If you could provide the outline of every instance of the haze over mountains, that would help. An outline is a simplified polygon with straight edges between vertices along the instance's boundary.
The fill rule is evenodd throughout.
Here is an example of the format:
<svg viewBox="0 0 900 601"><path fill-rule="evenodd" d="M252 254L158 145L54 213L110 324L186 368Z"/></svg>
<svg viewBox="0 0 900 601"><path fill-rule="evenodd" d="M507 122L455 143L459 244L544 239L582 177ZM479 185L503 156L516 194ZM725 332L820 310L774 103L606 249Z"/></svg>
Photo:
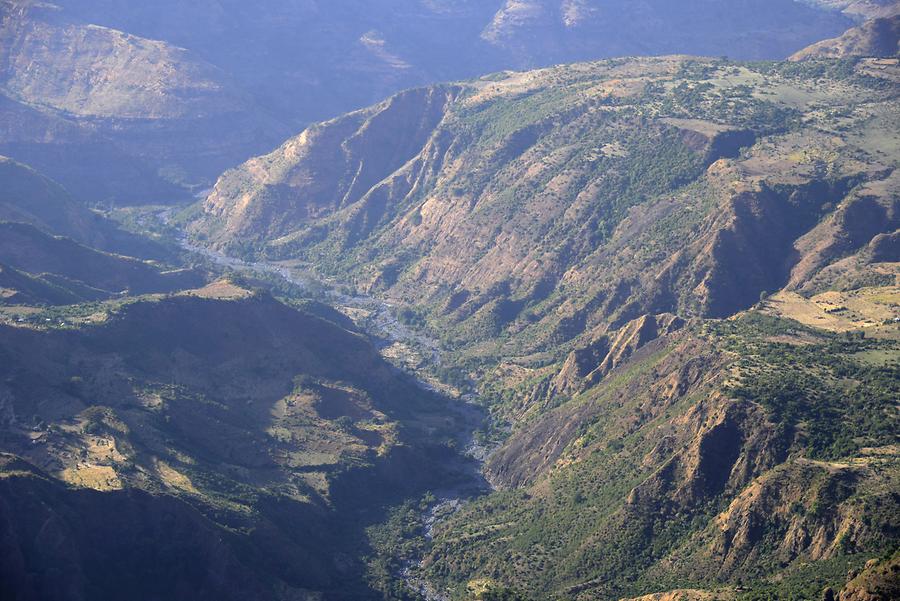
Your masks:
<svg viewBox="0 0 900 601"><path fill-rule="evenodd" d="M0 152L33 166L61 182L77 197L94 202L167 202L207 186L221 171L271 147L307 124L365 106L403 88L512 68L519 69L611 56L679 53L752 59L783 58L813 42L840 34L853 22L845 15L788 0L717 1L709 0L598 3L572 0L448 1L396 0L333 2L263 0L259 2L166 0L149 4L109 0L58 1L4 0L0 5L2 17L0 90L2 94Z"/></svg>
<svg viewBox="0 0 900 601"><path fill-rule="evenodd" d="M900 596L900 124L899 2L880 0L613 1L551 0L233 1L0 0L0 177L0 600L181 599L504 601L892 601Z"/></svg>

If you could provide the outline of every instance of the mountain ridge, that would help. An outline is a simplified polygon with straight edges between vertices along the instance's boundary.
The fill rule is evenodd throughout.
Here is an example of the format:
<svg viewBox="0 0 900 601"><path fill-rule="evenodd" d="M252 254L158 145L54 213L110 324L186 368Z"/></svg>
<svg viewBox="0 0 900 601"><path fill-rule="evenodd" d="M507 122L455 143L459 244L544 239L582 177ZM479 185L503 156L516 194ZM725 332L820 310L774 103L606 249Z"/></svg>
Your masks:
<svg viewBox="0 0 900 601"><path fill-rule="evenodd" d="M0 123L9 123L0 136L0 152L36 167L62 183L79 199L122 204L186 201L226 169L266 150L305 125L364 107L404 89L509 68L522 69L619 55L685 53L717 55L732 54L741 58L781 58L823 37L840 34L852 21L834 10L785 0L729 0L729 12L708 0L682 0L677 8L660 0L622 1L603 7L593 0L441 1L395 0L327 2L316 0L288 3L264 0L249 7L233 0L167 0L147 8L122 0L58 0L52 4L30 0L3 0L0 53Z"/></svg>
<svg viewBox="0 0 900 601"><path fill-rule="evenodd" d="M820 118L803 112L804 102L775 104L763 93L748 94L741 82L777 77L813 95L813 79L838 62L803 67L814 77L793 79L791 63L759 67L680 57L589 64L491 77L466 84L426 140L420 138L418 117L409 112L417 156L401 156L378 172L367 192L345 193L368 158L362 152L344 151L339 140L357 140L356 125L342 135L340 119L311 129L336 135L328 151L348 162L324 161L306 132L272 154L225 174L190 225L194 234L218 247L261 253L280 259L300 258L394 299L426 305L434 320L454 328L460 341L505 332L536 345L567 341L604 326L615 329L647 312L724 317L754 305L760 294L789 286L801 288L844 253L860 251L875 236L897 227L895 150L873 144L879 134L830 134L831 125L800 125L800 120ZM859 119L882 119L890 129L891 85L859 107ZM866 73L886 77L895 64L856 62L849 80L835 79L833 103L844 104L846 95L835 90ZM688 242L674 249L675 238L655 236L666 222L680 223ZM394 119L389 101L346 119ZM716 116L723 94L736 107ZM378 129L359 128L377 144ZM304 213L306 206L329 207L322 213ZM822 150L807 150L810 137L819 141ZM856 147L868 158L850 158Z"/></svg>

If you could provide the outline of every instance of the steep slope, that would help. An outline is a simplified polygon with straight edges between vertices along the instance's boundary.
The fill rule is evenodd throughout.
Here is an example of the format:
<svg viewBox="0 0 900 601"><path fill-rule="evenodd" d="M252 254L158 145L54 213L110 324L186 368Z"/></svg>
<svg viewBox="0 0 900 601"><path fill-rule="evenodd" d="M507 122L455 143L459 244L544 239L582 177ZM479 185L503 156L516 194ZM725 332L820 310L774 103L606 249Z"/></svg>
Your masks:
<svg viewBox="0 0 900 601"><path fill-rule="evenodd" d="M433 581L460 598L467 582L487 579L528 592L531 598L614 599L674 589L704 589L671 594L671 598L750 598L816 597L827 585L839 591L847 569L894 548L900 535L896 491L898 483L897 428L897 324L875 328L877 340L853 339L766 316L765 307L734 320L694 325L650 342L595 385L588 378L580 395L547 399L543 410L520 422L512 436L488 463L493 482L505 489L468 506L435 528L434 544L423 568ZM896 285L871 292L896 296Z"/></svg>
<svg viewBox="0 0 900 601"><path fill-rule="evenodd" d="M248 240L279 236L297 224L318 217L326 217L344 208L356 205L391 174L403 168L419 154L443 118L449 104L459 92L455 88L420 88L402 93L372 109L361 111L309 129L271 154L251 161L241 168L225 174L205 203L210 220L222 224L222 237ZM214 229L206 237L218 239L220 232ZM396 136L397 130L405 132L403 136Z"/></svg>
<svg viewBox="0 0 900 601"><path fill-rule="evenodd" d="M61 182L78 197L96 201L143 202L171 201L205 188L224 169L260 153L307 124L365 106L405 88L510 68L524 68L621 55L683 53L744 58L782 58L809 44L844 31L852 21L830 8L816 8L791 0L614 0L515 0L396 0L306 1L170 0L145 4L122 0L4 0L0 5L0 152L32 165Z"/></svg>
<svg viewBox="0 0 900 601"><path fill-rule="evenodd" d="M69 488L16 457L0 454L0 537L3 559L0 575L0 596L12 599L87 599L125 594L134 599L169 598L234 599L257 595L271 586L239 553L239 535L217 526L188 504L174 497L153 495L139 490L108 492Z"/></svg>
<svg viewBox="0 0 900 601"><path fill-rule="evenodd" d="M28 224L0 222L0 264L41 277L44 281L51 281L71 292L75 299L92 300L127 294L142 294L152 292L169 292L199 286L203 281L203 275L191 270L163 271L156 265L133 258L101 252L79 244L69 239L46 234ZM71 302L54 302L49 304L67 304Z"/></svg>
<svg viewBox="0 0 900 601"><path fill-rule="evenodd" d="M38 276L17 270L6 265L0 264L0 305L22 305L29 306L52 305L64 305L102 298L108 296L103 292L72 283L51 282L49 278Z"/></svg>
<svg viewBox="0 0 900 601"><path fill-rule="evenodd" d="M27 126L7 128L0 143L1 150L38 167L81 196L96 201L113 197L146 201L179 194L179 185L217 172L283 133L241 94L223 71L193 57L185 49L76 20L59 6L27 0L5 0L0 6L0 93L3 97L4 118ZM214 141L202 139L216 132ZM96 164L107 158L109 165Z"/></svg>
<svg viewBox="0 0 900 601"><path fill-rule="evenodd" d="M613 61L493 76L455 86L413 90L374 107L311 128L273 153L223 175L191 229L207 245L281 258L300 258L395 300L425 307L435 330L466 353L503 357L523 368L547 359L546 350L590 341L644 314L723 317L752 306L762 294L788 286L803 290L880 235L897 229L896 165L900 154L889 132L896 131L898 61L749 64L672 57Z"/></svg>
<svg viewBox="0 0 900 601"><path fill-rule="evenodd" d="M13 591L22 598L67 599L126 596L133 599L252 598L367 598L374 596L362 579L362 559L367 552L363 527L379 516L381 504L453 477L441 466L452 457L448 438L457 426L441 401L387 365L364 338L327 321L222 280L204 288L165 297L156 296L74 308L65 314L65 325L57 325L59 310L51 308L23 323L0 325L2 450L16 457L4 456L0 492L0 534L5 592Z"/></svg>
<svg viewBox="0 0 900 601"><path fill-rule="evenodd" d="M449 363L477 381L496 419L512 431L487 463L487 476L500 489L434 525L425 562L414 572L456 600L493 586L523 591L531 599L608 600L672 590L671 598L748 597L818 595L827 585L838 591L848 570L892 548L898 538L897 477L897 232L900 222L896 140L899 69L897 59L756 63L667 57L610 61L491 76L472 82L414 90L373 107L313 127L270 154L224 174L189 227L199 241L228 251L306 262L343 281L409 306L450 349Z"/></svg>
<svg viewBox="0 0 900 601"><path fill-rule="evenodd" d="M172 253L168 249L145 238L123 231L114 223L74 200L64 188L27 166L5 157L0 157L0 221L27 223L47 233L68 237L84 245L111 252L162 260L171 259Z"/></svg>
<svg viewBox="0 0 900 601"><path fill-rule="evenodd" d="M818 42L792 55L790 60L805 60L825 58L868 57L890 57L897 56L900 51L900 9L895 16L874 19L849 30L837 38Z"/></svg>
<svg viewBox="0 0 900 601"><path fill-rule="evenodd" d="M896 553L888 559L868 561L861 573L854 571L849 574L850 580L841 591L837 598L841 601L885 601L900 595L900 581L897 577L897 573L900 569L900 556Z"/></svg>

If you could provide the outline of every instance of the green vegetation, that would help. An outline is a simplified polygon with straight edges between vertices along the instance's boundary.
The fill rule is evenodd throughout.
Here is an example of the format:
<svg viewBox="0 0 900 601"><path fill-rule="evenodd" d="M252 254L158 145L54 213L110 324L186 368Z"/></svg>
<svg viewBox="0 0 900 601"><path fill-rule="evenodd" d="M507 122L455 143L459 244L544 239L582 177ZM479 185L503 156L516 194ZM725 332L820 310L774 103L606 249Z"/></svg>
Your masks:
<svg viewBox="0 0 900 601"><path fill-rule="evenodd" d="M398 321L442 342L439 377L462 391L475 382L495 421L481 435L503 443L486 468L503 489L474 501L436 525L432 542L423 538L417 504L401 506L385 525L369 532L378 549L369 562L372 582L396 599L411 594L390 579L425 554L419 574L455 598L613 599L678 588L723 589L740 599L797 596L840 585L841 571L893 545L896 473L898 373L896 337L880 312L878 335L836 334L765 314L787 284L805 294L852 285L893 287L895 272L871 266L865 246L878 234L892 231L890 178L872 167L898 161L871 127L892 130L887 114L897 97L865 60L788 64L664 58L605 61L472 81L444 105L435 102L447 88L417 92L416 110L396 111L400 99L318 127L263 161L231 172L191 226L197 236L273 258L306 260L337 281L399 301ZM676 333L655 332L652 317L670 314L698 320ZM400 137L412 151L394 162L377 160L363 148L392 147ZM420 130L425 108L441 114L427 136ZM367 190L346 187L367 169ZM862 195L872 200L865 211L847 208ZM814 324L820 309L806 307ZM378 126L392 122L389 138Z"/></svg>
<svg viewBox="0 0 900 601"><path fill-rule="evenodd" d="M3 224L6 257L22 261L2 271L5 306L0 313L0 406L5 448L48 472L46 479L1 456L15 476L0 478L2 499L42 499L40 519L3 523L21 541L35 540L42 524L62 520L73 556L91 546L70 516L82 516L74 487L123 499L124 512L146 492L148 520L177 515L196 536L172 537L177 556L213 557L261 576L245 597L422 599L426 581L464 601L607 600L678 588L723 589L740 601L813 596L897 543L900 347L894 319L897 273L888 260L896 224L894 124L897 66L862 60L781 64L664 57L565 66L409 91L383 103L317 126L271 154L225 174L209 198L148 227L161 207L117 211L126 227L173 243L185 226L198 244L214 244L244 257L292 260L252 268L197 258L194 284L150 263L109 254L47 234L46 215L26 215L29 226ZM499 446L484 468L499 489L428 521L437 499L425 491L466 481L470 467L457 454L472 420L382 358L362 331L367 327L415 332L407 342L386 334L385 355L435 377L462 394L478 391L493 420L474 431L475 442ZM277 271L284 265L316 267L308 282L290 283ZM71 209L61 190L38 178L61 209ZM384 305L347 298L362 291L385 297ZM185 172L171 165L163 173L181 179ZM100 216L75 210L72 220ZM0 198L2 211L22 210Z"/></svg>
<svg viewBox="0 0 900 601"><path fill-rule="evenodd" d="M372 587L391 601L417 601L421 598L411 590L406 582L397 576L404 570L423 556L426 545L423 535L422 515L434 501L433 496L427 495L419 502L408 501L390 511L388 519L381 523L368 528L368 539L372 547L372 554L366 559L368 567L368 576Z"/></svg>
<svg viewBox="0 0 900 601"><path fill-rule="evenodd" d="M736 320L703 322L696 334L711 348L690 351L676 347L647 356L588 391L521 422L507 444L511 450L492 460L492 471L504 465L503 478L513 478L519 468L530 483L476 501L437 527L428 573L434 582L449 587L481 577L520 587L536 598L575 599L589 590L590 598L617 598L676 588L738 587L737 599L812 598L827 586L840 590L848 570L896 544L896 501L889 492L896 483L896 458L887 449L884 461L872 454L873 472L860 481L861 473L833 475L821 468L796 466L764 472L759 485L773 478L771 495L786 494L795 486L810 496L787 511L809 523L810 532L847 511L865 521L864 537L839 541L837 554L827 560L809 562L800 556L783 556L784 528L776 519L757 534L752 547L758 555L728 575L717 574L722 559L711 555L720 526L715 522L739 490L711 488L712 473L693 483L682 481L692 462L692 444L701 454L706 442L681 439L681 428L697 428L718 391L745 407L761 406L766 417L727 437L751 450L760 444L775 457L801 456L813 460L852 462L869 448L888 449L897 444L898 349L896 340L830 333L752 311ZM702 386L690 387L673 402L660 399L655 384L684 371L682 362L699 355L698 364L707 364L717 376ZM537 444L543 450L548 432L564 441L564 450L546 463L521 441L534 430ZM534 390L540 383L530 382L523 389ZM714 357L729 359L717 367ZM457 598L467 598L460 587Z"/></svg>
<svg viewBox="0 0 900 601"><path fill-rule="evenodd" d="M727 349L741 356L739 382L729 387L727 392L738 398L758 403L767 408L787 445L799 435L806 453L813 458L830 459L851 456L863 447L876 447L899 442L900 420L895 401L900 397L900 347L896 341L855 339L851 336L815 334L819 342L798 344L767 342L765 337L780 334L795 335L809 330L800 324L752 316L741 320L716 324L717 334L728 339ZM854 360L858 353L882 351L893 359L889 364L873 365Z"/></svg>

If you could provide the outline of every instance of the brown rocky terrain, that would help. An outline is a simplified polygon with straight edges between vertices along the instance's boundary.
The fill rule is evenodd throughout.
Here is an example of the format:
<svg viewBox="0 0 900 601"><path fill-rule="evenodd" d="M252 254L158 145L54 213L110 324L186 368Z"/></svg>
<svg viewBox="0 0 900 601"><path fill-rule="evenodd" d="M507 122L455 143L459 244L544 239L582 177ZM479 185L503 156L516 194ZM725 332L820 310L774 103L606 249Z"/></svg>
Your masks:
<svg viewBox="0 0 900 601"><path fill-rule="evenodd" d="M896 56L900 51L900 2L897 6L898 13L890 17L881 17L870 20L859 26L849 30L837 38L820 41L791 56L791 60L809 60L819 58L873 57Z"/></svg>
<svg viewBox="0 0 900 601"><path fill-rule="evenodd" d="M472 343L507 334L500 342L476 351L519 358L563 344L584 346L644 314L725 317L752 306L763 294L787 287L806 291L848 274L849 262L862 261L896 229L896 148L887 132L895 130L896 59L871 59L858 62L847 75L823 74L823 66L794 67L789 63L764 67L673 57L590 64L490 77L456 86L414 90L379 105L309 129L274 152L223 175L191 229L210 246L283 258L299 258L397 301L425 305L450 340L473 351ZM861 76L881 81L876 90L861 85ZM366 148L390 149L370 157ZM888 249L882 261L896 260Z"/></svg>
<svg viewBox="0 0 900 601"><path fill-rule="evenodd" d="M682 53L749 58L782 58L817 40L840 34L852 21L831 7L815 7L787 0L690 0L599 3L595 0L430 0L260 1L250 4L233 0L165 0L147 5L123 0L3 0L0 9L0 152L41 170L62 183L79 199L124 204L184 200L208 186L223 170L264 151L303 126L371 104L405 88L466 77L507 68L525 68L622 55Z"/></svg>
<svg viewBox="0 0 900 601"><path fill-rule="evenodd" d="M840 601L886 601L897 597L900 592L900 569L898 565L900 560L896 553L891 558L883 560L872 560L866 564L862 571L853 571L848 574L849 580L837 597Z"/></svg>

